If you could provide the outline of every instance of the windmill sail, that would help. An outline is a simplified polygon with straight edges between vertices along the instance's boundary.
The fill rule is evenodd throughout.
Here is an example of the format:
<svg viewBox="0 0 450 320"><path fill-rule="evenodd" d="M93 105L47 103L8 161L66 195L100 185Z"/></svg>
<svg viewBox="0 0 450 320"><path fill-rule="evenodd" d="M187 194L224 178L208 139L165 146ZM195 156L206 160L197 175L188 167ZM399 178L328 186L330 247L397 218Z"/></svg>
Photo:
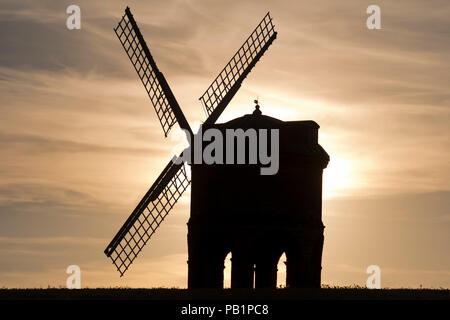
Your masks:
<svg viewBox="0 0 450 320"><path fill-rule="evenodd" d="M266 15L235 54L200 98L205 109L208 117L204 124L213 124L218 118L240 87L243 81L268 48L277 37L277 33L274 28L269 12Z"/></svg>
<svg viewBox="0 0 450 320"><path fill-rule="evenodd" d="M186 169L184 164L176 164L171 160L155 182L142 199L111 242L107 247L104 252L112 261L122 277L129 267L164 219L187 188L191 182L186 173Z"/></svg>
<svg viewBox="0 0 450 320"><path fill-rule="evenodd" d="M127 7L124 15L114 30L143 84L154 107L166 137L174 124L178 121L181 128L192 132L188 123L164 76L159 70L141 33L137 25L129 8Z"/></svg>

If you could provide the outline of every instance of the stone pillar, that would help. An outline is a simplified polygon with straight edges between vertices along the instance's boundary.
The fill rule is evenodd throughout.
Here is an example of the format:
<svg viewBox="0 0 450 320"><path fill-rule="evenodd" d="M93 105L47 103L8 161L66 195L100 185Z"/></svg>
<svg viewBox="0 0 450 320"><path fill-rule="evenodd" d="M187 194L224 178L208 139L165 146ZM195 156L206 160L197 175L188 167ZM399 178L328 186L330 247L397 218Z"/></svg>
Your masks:
<svg viewBox="0 0 450 320"><path fill-rule="evenodd" d="M303 240L299 246L295 248L290 248L286 253L287 258L286 265L286 269L287 275L286 284L288 287L307 288L320 288L321 282L321 264L323 241L323 235L322 235L307 239L307 241Z"/></svg>
<svg viewBox="0 0 450 320"><path fill-rule="evenodd" d="M244 252L232 252L232 256L231 260L232 264L231 271L231 288L253 288L254 272L254 265L249 256L249 255Z"/></svg>
<svg viewBox="0 0 450 320"><path fill-rule="evenodd" d="M272 259L264 261L259 261L256 263L255 274L255 288L276 288L277 282L277 262Z"/></svg>

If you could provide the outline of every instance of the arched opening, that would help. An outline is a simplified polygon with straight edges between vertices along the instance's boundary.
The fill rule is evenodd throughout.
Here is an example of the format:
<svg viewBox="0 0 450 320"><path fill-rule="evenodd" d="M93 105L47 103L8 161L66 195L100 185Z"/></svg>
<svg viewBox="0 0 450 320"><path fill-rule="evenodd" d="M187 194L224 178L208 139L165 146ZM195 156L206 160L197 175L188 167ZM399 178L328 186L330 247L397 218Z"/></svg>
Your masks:
<svg viewBox="0 0 450 320"><path fill-rule="evenodd" d="M286 275L287 277L286 268L286 255L287 254L283 253L280 258L278 262L277 269L277 288L286 288Z"/></svg>
<svg viewBox="0 0 450 320"><path fill-rule="evenodd" d="M256 264L253 264L252 277L252 288L253 288L257 287L255 286L256 282Z"/></svg>
<svg viewBox="0 0 450 320"><path fill-rule="evenodd" d="M224 277L223 286L225 288L231 288L231 262L232 254L230 251L225 258L224 262L224 266L223 279Z"/></svg>

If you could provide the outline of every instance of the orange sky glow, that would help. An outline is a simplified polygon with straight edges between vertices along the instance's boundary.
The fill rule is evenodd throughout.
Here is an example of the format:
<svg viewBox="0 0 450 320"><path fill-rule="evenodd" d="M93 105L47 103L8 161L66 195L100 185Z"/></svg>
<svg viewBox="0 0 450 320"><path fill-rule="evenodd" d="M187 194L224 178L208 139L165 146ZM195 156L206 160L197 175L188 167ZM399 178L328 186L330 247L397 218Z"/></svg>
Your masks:
<svg viewBox="0 0 450 320"><path fill-rule="evenodd" d="M330 285L365 285L368 265L380 265L382 287L450 287L450 33L450 3L446 0L414 1L376 1L382 10L382 30L366 29L366 9L373 1L223 1L170 0L166 1L127 1L159 67L166 77L191 126L195 129L206 117L198 99L267 11L271 12L279 36L244 82L242 87L219 119L224 122L254 111L253 100L258 96L263 114L283 120L314 120L320 125L319 142L330 154L330 163L324 172L323 219L325 226L322 283ZM172 156L184 143L177 128L165 139L150 101L113 31L125 8L124 1L78 1L82 14L82 30L68 30L65 25L69 1L6 0L0 9L0 199L0 287L32 287L65 286L67 265L77 264L82 270L82 287L187 287L187 220L189 216L189 189L124 277L120 277L103 250ZM279 265L279 285L284 283L282 258Z"/></svg>

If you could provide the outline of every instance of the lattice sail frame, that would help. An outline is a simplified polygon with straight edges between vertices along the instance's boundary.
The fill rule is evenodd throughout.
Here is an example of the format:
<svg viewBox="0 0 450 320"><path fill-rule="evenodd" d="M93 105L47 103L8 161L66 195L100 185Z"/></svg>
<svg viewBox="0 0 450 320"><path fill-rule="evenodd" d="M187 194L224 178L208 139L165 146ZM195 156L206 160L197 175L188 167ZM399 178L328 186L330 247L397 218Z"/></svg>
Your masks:
<svg viewBox="0 0 450 320"><path fill-rule="evenodd" d="M266 15L231 59L204 93L199 99L202 103L208 116L210 116L215 109L235 85L241 77L252 65L261 53L263 53L276 37L277 33L275 31L269 11Z"/></svg>
<svg viewBox="0 0 450 320"><path fill-rule="evenodd" d="M128 7L123 16L114 30L137 73L142 82L151 101L161 124L166 138L172 126L177 122L175 114L172 109L165 89L165 79L161 79L159 70L152 56Z"/></svg>
<svg viewBox="0 0 450 320"><path fill-rule="evenodd" d="M105 253L113 262L122 277L124 274L154 233L178 200L190 184L190 180L187 174L185 164L175 165L171 160L163 172L141 201L106 249Z"/></svg>

